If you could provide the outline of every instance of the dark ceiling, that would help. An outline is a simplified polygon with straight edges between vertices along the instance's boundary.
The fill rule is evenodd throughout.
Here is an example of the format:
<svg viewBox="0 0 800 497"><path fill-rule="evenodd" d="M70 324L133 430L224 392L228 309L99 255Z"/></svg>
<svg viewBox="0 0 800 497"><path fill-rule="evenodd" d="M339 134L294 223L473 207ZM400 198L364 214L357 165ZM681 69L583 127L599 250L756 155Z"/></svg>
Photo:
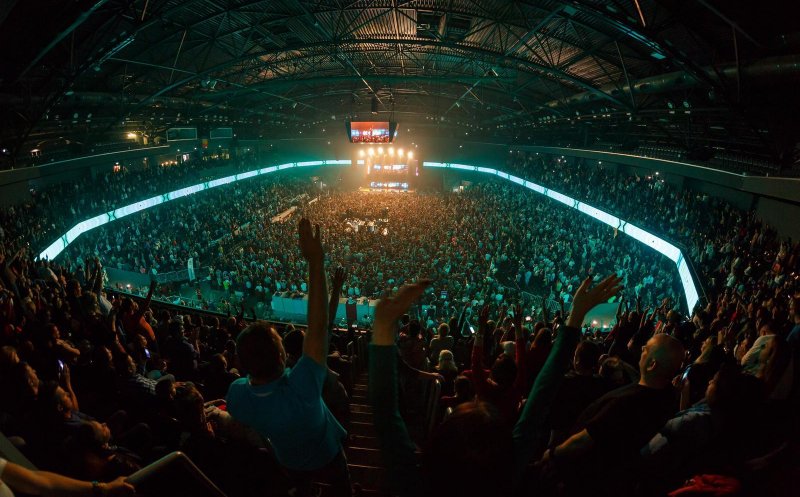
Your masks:
<svg viewBox="0 0 800 497"><path fill-rule="evenodd" d="M174 125L233 126L242 137L285 136L307 128L310 134L350 118L373 119L373 104L381 119L392 118L416 130L434 129L443 136L463 135L465 130L478 139L597 148L672 150L686 158L734 156L769 170L790 169L800 127L795 123L799 100L795 88L800 81L800 29L787 2L751 2L723 0L579 0L571 1L403 0L91 0L8 0L0 9L0 142L19 158L47 141L70 140L80 143L124 140L124 132L133 130L156 134Z"/></svg>

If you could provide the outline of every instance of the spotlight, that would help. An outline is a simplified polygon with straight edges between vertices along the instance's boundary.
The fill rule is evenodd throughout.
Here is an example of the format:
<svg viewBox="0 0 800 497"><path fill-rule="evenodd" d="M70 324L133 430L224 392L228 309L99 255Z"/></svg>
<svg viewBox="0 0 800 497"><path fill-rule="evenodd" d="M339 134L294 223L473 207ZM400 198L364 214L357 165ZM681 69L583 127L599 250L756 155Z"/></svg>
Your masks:
<svg viewBox="0 0 800 497"><path fill-rule="evenodd" d="M393 147L389 147L388 151L389 153L389 155L394 155L394 149Z"/></svg>
<svg viewBox="0 0 800 497"><path fill-rule="evenodd" d="M365 155L364 150L360 150L359 153L359 157L363 158Z"/></svg>
<svg viewBox="0 0 800 497"><path fill-rule="evenodd" d="M368 153L371 157L372 156L376 153L375 152L374 148L370 147L372 148L369 148Z"/></svg>
<svg viewBox="0 0 800 497"><path fill-rule="evenodd" d="M382 147L378 147L377 151L378 155L383 155L384 151L383 151Z"/></svg>
<svg viewBox="0 0 800 497"><path fill-rule="evenodd" d="M408 154L408 159L412 159L414 155L412 151L409 151Z"/></svg>
<svg viewBox="0 0 800 497"><path fill-rule="evenodd" d="M401 147L398 151L398 155L401 157L405 156L404 155L404 151Z"/></svg>

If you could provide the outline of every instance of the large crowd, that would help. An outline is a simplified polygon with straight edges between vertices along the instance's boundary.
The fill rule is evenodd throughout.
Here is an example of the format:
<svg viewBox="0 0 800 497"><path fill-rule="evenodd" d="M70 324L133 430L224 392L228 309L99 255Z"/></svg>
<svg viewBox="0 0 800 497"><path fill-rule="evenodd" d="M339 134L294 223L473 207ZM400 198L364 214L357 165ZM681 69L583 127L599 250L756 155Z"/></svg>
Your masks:
<svg viewBox="0 0 800 497"><path fill-rule="evenodd" d="M792 277L792 271L800 257L800 243L782 237L773 229L756 218L754 212L738 209L722 199L668 182L656 172L648 174L627 173L596 161L580 159L569 159L533 154L511 153L506 165L509 171L519 172L526 178L606 210L631 223L636 224L682 246L700 274L702 284L713 295L727 288L734 288L741 293L761 280L775 279L775 284L782 284L784 279Z"/></svg>
<svg viewBox="0 0 800 497"><path fill-rule="evenodd" d="M509 292L525 292L528 308L541 305L540 295L551 301L568 300L583 276L616 272L627 284L626 296L652 307L666 298L678 305L681 293L673 266L666 259L602 224L586 218L576 221L569 210L541 198L532 198L524 190L496 182L477 185L459 193L424 192L412 194L381 192L320 190L313 182L296 178L279 177L219 188L195 199L180 200L97 229L67 248L66 264L82 268L86 255L99 257L105 265L140 272L154 271L161 273L185 268L189 258L204 268L202 276L214 288L254 298L259 304L267 303L274 292L305 293L304 265L295 248L287 247L294 226L279 214L292 210L294 216L305 215L316 220L342 242L331 246L329 261L353 268L341 290L341 297L376 297L423 273L438 281L426 294L423 305L439 318L466 307L471 316L484 301L502 301ZM408 267L408 260L423 261L419 266Z"/></svg>
<svg viewBox="0 0 800 497"><path fill-rule="evenodd" d="M182 450L229 495L310 495L312 481L324 479L329 495L352 494L343 448L347 446L347 357L341 353L353 335L332 332L328 298L385 293L370 329L369 394L382 459L393 495L791 495L790 474L797 471L800 322L798 248L732 206L646 178L605 175L580 162L554 171L530 156L508 164L533 179L590 202L675 239L689 248L709 299L689 313L681 312L673 269L660 256L603 226L504 184L487 182L458 193L385 194L319 190L303 180L262 181L225 187L111 224L82 240L59 261L38 261L27 243L34 210L5 211L0 254L0 430L40 468L68 475L29 474L0 458L0 479L19 491L40 492L31 481L77 495L131 495L133 490L123 478L169 451ZM212 284L243 290L294 290L308 294L308 324L305 330L247 321L248 308L224 319L153 305L154 283L144 301L121 295L103 286L103 265L161 272L184 266L188 256L208 262ZM409 435L423 382L440 381L442 410L420 452ZM582 327L588 310L613 298L620 302L615 326L607 333ZM557 312L525 298L528 292L565 301ZM297 207L292 221L271 222L275 214ZM341 265L327 293L326 270ZM322 225L317 233L308 222L294 222L302 215ZM437 313L420 313L435 304Z"/></svg>
<svg viewBox="0 0 800 497"><path fill-rule="evenodd" d="M237 172L254 168L252 157L232 160L193 160L177 165L139 169L120 167L104 172L91 173L69 180L30 189L30 198L21 204L0 207L0 240L24 241L34 247L43 249L79 221L107 212L115 208L129 204L218 176L218 167Z"/></svg>

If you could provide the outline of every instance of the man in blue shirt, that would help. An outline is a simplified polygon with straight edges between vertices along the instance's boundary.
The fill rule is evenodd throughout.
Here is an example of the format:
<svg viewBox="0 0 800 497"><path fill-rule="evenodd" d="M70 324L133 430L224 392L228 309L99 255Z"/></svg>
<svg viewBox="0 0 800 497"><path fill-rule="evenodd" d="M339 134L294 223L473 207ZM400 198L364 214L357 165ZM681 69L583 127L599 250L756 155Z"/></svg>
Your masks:
<svg viewBox="0 0 800 497"><path fill-rule="evenodd" d="M289 471L298 488L298 495L307 495L311 489L310 481L324 473L328 482L332 483L335 495L351 495L350 481L342 446L346 433L323 402L321 395L327 372L326 360L328 351L327 318L328 308L323 252L318 225L313 232L309 220L301 219L299 229L301 251L309 266L308 327L303 344L303 354L293 369L286 369L286 354L280 337L276 330L265 322L252 324L243 330L236 341L242 367L249 375L232 383L227 394L227 409L232 418L252 428L271 442L278 462Z"/></svg>

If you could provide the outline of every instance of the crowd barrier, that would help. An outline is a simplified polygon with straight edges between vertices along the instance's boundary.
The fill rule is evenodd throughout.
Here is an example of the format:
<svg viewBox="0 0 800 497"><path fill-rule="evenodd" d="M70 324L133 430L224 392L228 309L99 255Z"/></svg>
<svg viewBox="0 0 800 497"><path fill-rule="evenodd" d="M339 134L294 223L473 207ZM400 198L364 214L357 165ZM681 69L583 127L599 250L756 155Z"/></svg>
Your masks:
<svg viewBox="0 0 800 497"><path fill-rule="evenodd" d="M699 300L699 294L686 258L677 246L639 227L590 205L538 184L493 168L452 163L424 162L423 167L459 170L496 176L548 197L610 226L659 252L674 263L680 278L688 311L692 311ZM259 176L294 168L351 165L350 159L295 162L262 168L209 181L152 197L108 212L83 221L74 226L39 254L39 258L54 259L71 243L82 234L103 225L129 215L161 204L216 187Z"/></svg>
<svg viewBox="0 0 800 497"><path fill-rule="evenodd" d="M368 300L364 298L359 299L354 303L348 306L348 298L340 298L335 317L336 322L346 319L359 322L365 320L366 317L373 318L378 300ZM276 295L272 297L271 306L273 313L278 315L288 317L300 317L305 318L307 314L308 299L306 295L296 298ZM349 306L351 315L348 317L348 308Z"/></svg>

